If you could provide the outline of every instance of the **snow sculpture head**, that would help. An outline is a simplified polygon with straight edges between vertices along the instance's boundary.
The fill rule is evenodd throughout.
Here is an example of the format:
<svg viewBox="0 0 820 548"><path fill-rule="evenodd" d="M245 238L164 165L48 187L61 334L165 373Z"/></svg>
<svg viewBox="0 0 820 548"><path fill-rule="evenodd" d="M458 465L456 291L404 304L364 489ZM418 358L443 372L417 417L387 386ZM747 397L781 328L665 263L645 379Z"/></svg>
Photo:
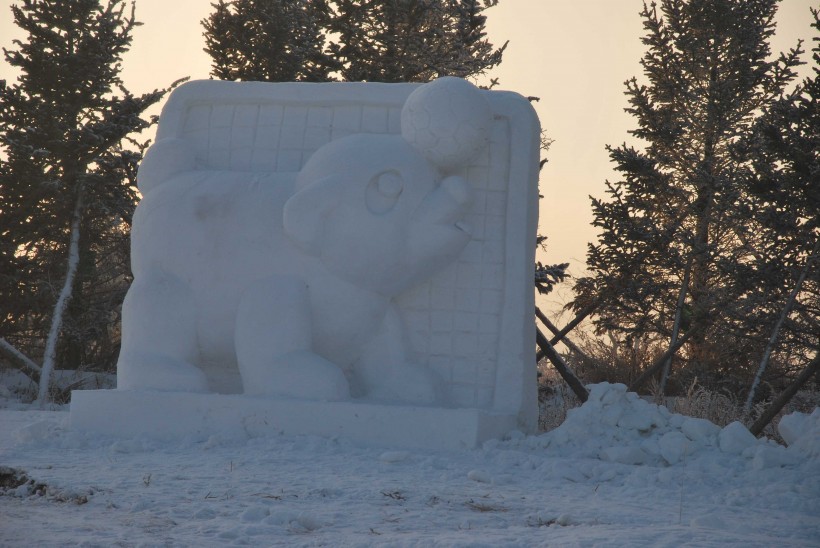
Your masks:
<svg viewBox="0 0 820 548"><path fill-rule="evenodd" d="M284 206L284 224L286 232L306 252L320 258L330 271L351 283L391 296L428 277L458 254L471 237L463 219L471 200L472 190L463 177L451 176L442 180L436 169L419 152L399 136L355 135L332 142L318 150L299 173L295 194Z"/></svg>

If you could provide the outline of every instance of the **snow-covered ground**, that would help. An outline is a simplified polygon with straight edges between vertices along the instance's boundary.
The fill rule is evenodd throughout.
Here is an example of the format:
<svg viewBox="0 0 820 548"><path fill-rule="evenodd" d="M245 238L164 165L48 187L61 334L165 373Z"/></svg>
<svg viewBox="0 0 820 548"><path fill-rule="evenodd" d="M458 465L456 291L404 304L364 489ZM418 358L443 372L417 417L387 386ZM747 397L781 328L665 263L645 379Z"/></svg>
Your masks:
<svg viewBox="0 0 820 548"><path fill-rule="evenodd" d="M791 415L781 422L781 432L789 447L755 439L737 423L722 429L706 421L678 416L627 393L621 385L594 385L590 402L571 412L561 427L540 436L511 435L508 440L488 442L479 450L452 452L405 451L359 446L345 440L295 436L229 442L214 438L204 443L181 439L172 444L84 435L67 430L67 412L0 408L0 465L23 470L38 487L25 484L0 496L0 546L221 546L225 545L350 546L820 546L820 413Z"/></svg>

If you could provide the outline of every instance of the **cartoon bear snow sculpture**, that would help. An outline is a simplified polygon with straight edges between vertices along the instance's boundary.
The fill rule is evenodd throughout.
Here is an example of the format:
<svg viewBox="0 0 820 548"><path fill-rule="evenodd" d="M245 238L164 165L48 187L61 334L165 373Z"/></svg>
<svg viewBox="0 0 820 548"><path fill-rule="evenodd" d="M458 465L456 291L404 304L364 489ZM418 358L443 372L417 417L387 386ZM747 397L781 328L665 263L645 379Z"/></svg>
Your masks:
<svg viewBox="0 0 820 548"><path fill-rule="evenodd" d="M422 404L441 402L441 383L430 370L410 361L404 330L392 299L453 261L471 238L463 221L471 202L472 189L462 177L451 174L486 145L492 114L481 93L463 80L445 78L415 89L402 111L402 135L357 134L332 141L316 151L298 173L267 173L194 169L194 153L186 141L169 137L155 143L140 168L140 187L144 194L132 223L132 267L135 279L123 306L123 341L118 367L118 388L193 391L239 391L229 383L238 369L244 394L334 400L357 397ZM441 130L429 123L430 111L437 111Z"/></svg>

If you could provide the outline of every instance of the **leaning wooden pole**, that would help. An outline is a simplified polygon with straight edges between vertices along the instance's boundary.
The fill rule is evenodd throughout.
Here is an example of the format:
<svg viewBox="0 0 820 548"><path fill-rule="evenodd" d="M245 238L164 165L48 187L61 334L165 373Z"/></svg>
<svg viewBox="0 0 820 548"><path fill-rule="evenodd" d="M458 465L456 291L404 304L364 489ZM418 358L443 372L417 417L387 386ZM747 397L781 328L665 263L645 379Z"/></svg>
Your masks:
<svg viewBox="0 0 820 548"><path fill-rule="evenodd" d="M556 334L561 332L537 306L535 309L535 315L551 333ZM565 335L560 341L572 352L583 357L586 355L567 337Z"/></svg>
<svg viewBox="0 0 820 548"><path fill-rule="evenodd" d="M39 382L41 367L34 362L5 339L0 336L0 353L8 359L17 365L20 370L36 382Z"/></svg>
<svg viewBox="0 0 820 548"><path fill-rule="evenodd" d="M769 406L750 428L750 432L756 436L759 436L763 430L771 421L792 398L801 387L815 374L820 370L820 354L818 354L801 372L798 376Z"/></svg>
<svg viewBox="0 0 820 548"><path fill-rule="evenodd" d="M566 363L557 352L553 346L540 329L536 328L536 340L538 345L542 350L547 358L570 387L581 402L586 402L588 398L588 392L581 382L574 374Z"/></svg>
<svg viewBox="0 0 820 548"><path fill-rule="evenodd" d="M599 305L603 302L603 299L599 297L590 303L576 314L576 316L563 328L549 340L550 345L554 346L560 342L566 335L568 333L597 309Z"/></svg>

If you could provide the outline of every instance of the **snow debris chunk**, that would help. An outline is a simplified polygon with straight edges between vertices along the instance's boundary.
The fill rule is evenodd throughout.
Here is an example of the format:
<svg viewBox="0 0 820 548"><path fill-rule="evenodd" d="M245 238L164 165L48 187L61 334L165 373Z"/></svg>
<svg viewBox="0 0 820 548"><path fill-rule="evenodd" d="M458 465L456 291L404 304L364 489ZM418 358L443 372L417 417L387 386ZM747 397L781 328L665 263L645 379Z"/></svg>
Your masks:
<svg viewBox="0 0 820 548"><path fill-rule="evenodd" d="M778 432L788 446L792 446L800 437L806 426L806 422L810 415L800 412L795 412L782 417L778 425Z"/></svg>
<svg viewBox="0 0 820 548"><path fill-rule="evenodd" d="M564 513L560 515L555 521L556 524L562 526L577 525L581 523L578 521L569 514Z"/></svg>
<svg viewBox="0 0 820 548"><path fill-rule="evenodd" d="M618 383L599 383L589 387L589 395L588 402L598 402L604 405L611 405L620 401L624 397L627 392L627 388L624 384Z"/></svg>
<svg viewBox="0 0 820 548"><path fill-rule="evenodd" d="M409 453L406 451L389 451L382 453L379 457L379 461L387 463L393 463L400 462L405 460L409 457Z"/></svg>
<svg viewBox="0 0 820 548"><path fill-rule="evenodd" d="M647 432L660 423L660 414L655 410L650 410L650 405L645 402L638 400L645 405L635 405L631 413L623 413L617 423L618 427L641 432Z"/></svg>
<svg viewBox="0 0 820 548"><path fill-rule="evenodd" d="M791 466L797 464L801 459L799 456L789 451L783 446L777 445L772 442L771 444L762 444L756 447L754 453L752 460L752 470L761 470L786 466Z"/></svg>
<svg viewBox="0 0 820 548"><path fill-rule="evenodd" d="M685 435L678 431L671 431L662 435L658 441L661 456L670 466L680 462L691 446L691 441Z"/></svg>
<svg viewBox="0 0 820 548"><path fill-rule="evenodd" d="M485 471L476 469L477 470L471 470L467 475L468 479L480 483L492 483L492 478L490 474Z"/></svg>
<svg viewBox="0 0 820 548"><path fill-rule="evenodd" d="M15 432L15 436L18 442L25 443L36 443L50 440L57 436L61 429L58 424L53 421L47 420L34 422L21 428Z"/></svg>
<svg viewBox="0 0 820 548"><path fill-rule="evenodd" d="M720 427L705 419L690 417L686 417L681 426L681 430L691 441L708 441L718 435L720 431Z"/></svg>
<svg viewBox="0 0 820 548"><path fill-rule="evenodd" d="M802 453L808 456L820 458L820 406L810 414L796 412L785 416L781 418L778 428L779 433L787 444L791 452L797 452Z"/></svg>
<svg viewBox="0 0 820 548"><path fill-rule="evenodd" d="M741 454L748 448L756 444L757 440L753 434L739 421L735 421L723 428L719 434L719 447L724 453L733 454Z"/></svg>
<svg viewBox="0 0 820 548"><path fill-rule="evenodd" d="M618 447L609 447L602 450L599 455L602 460L624 464L634 464L632 465L648 464L650 460L649 455L643 451L640 447L634 446L622 446Z"/></svg>
<svg viewBox="0 0 820 548"><path fill-rule="evenodd" d="M270 515L270 511L268 508L259 506L249 508L242 513L240 520L244 523L256 523L261 521L266 518Z"/></svg>
<svg viewBox="0 0 820 548"><path fill-rule="evenodd" d="M299 515L288 524L288 529L295 533L309 533L317 530L323 527L324 523L315 517L304 513Z"/></svg>

